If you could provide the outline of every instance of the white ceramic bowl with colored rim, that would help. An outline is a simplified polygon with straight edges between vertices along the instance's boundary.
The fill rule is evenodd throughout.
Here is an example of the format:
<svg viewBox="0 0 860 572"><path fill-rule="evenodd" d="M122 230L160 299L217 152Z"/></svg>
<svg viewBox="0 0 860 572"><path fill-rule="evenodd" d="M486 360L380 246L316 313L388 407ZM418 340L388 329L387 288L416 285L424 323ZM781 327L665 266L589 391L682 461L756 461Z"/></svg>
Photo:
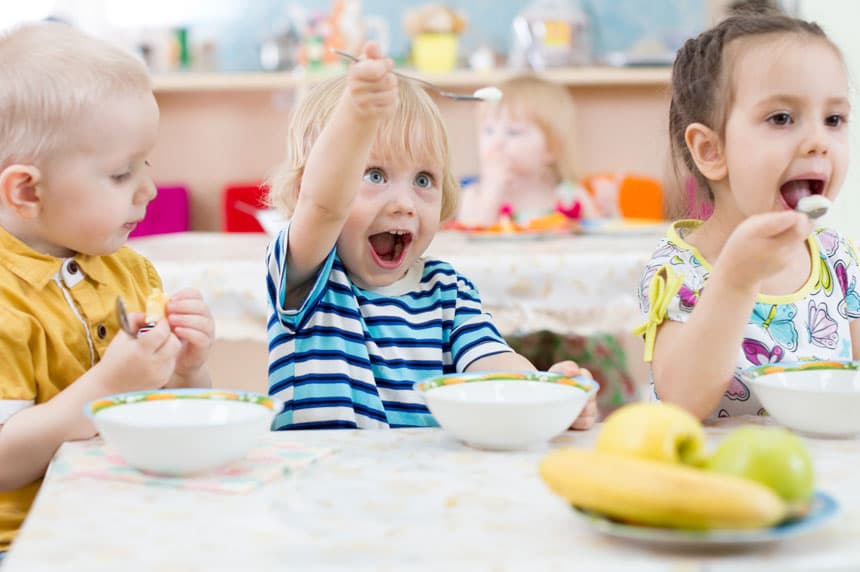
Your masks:
<svg viewBox="0 0 860 572"><path fill-rule="evenodd" d="M85 413L93 422L106 443L118 453L129 465L146 472L169 476L186 476L205 472L244 458L252 447L269 431L273 418L283 407L283 402L265 395L251 392L208 389L178 389L134 392L114 395L87 403Z"/></svg>
<svg viewBox="0 0 860 572"><path fill-rule="evenodd" d="M417 383L414 387L424 399L428 408L443 429L470 446L494 450L512 450L523 449L545 442L567 430L583 410L590 396L597 392L599 385L593 379L582 377L571 377L545 372L484 372L471 374L454 374L436 377Z"/></svg>
<svg viewBox="0 0 860 572"><path fill-rule="evenodd" d="M845 436L860 433L860 361L811 361L778 363L750 368L742 372L741 377L760 401L771 417L782 424L796 430L818 435Z"/></svg>

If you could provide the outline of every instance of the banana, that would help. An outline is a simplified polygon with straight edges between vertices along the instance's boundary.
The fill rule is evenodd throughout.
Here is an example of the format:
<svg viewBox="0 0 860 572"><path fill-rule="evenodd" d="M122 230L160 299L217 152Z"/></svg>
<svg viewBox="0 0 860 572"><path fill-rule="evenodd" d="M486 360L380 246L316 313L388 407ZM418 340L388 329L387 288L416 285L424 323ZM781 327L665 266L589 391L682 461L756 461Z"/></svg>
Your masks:
<svg viewBox="0 0 860 572"><path fill-rule="evenodd" d="M754 528L771 526L785 519L788 513L787 504L768 487L751 480L731 475L717 474L682 465L589 450L569 448L552 451L540 462L540 474L550 489L576 506L617 519L650 526L692 529L725 529Z"/></svg>

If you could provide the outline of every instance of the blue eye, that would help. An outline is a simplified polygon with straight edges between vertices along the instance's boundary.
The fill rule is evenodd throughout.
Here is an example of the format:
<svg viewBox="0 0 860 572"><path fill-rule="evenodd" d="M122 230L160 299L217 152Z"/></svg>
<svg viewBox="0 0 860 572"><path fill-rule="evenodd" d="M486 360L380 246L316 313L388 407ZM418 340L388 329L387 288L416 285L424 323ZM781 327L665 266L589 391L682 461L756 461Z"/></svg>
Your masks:
<svg viewBox="0 0 860 572"><path fill-rule="evenodd" d="M434 185L434 180L432 176L427 173L423 172L418 174L415 178L414 183L417 187L425 189L428 188L432 188Z"/></svg>
<svg viewBox="0 0 860 572"><path fill-rule="evenodd" d="M768 122L778 126L784 126L793 123L793 118L789 113L785 112L779 112L775 113L768 117Z"/></svg>
<svg viewBox="0 0 860 572"><path fill-rule="evenodd" d="M364 175L363 180L372 184L384 184L386 180L384 172L380 169L376 168L371 168L366 170Z"/></svg>

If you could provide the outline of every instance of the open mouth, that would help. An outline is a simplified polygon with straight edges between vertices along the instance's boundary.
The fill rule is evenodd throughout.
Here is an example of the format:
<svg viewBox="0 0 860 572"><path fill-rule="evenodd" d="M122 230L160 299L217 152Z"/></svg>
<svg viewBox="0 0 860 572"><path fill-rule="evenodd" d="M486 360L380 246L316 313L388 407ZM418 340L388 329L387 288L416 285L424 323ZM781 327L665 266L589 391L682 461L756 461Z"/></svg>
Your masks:
<svg viewBox="0 0 860 572"><path fill-rule="evenodd" d="M385 268L396 268L401 264L412 241L412 233L400 230L392 230L371 235L368 240L376 263Z"/></svg>
<svg viewBox="0 0 860 572"><path fill-rule="evenodd" d="M825 181L818 179L796 179L784 183L780 188L780 192L786 205L791 209L795 209L802 198L809 196L822 194L824 189Z"/></svg>

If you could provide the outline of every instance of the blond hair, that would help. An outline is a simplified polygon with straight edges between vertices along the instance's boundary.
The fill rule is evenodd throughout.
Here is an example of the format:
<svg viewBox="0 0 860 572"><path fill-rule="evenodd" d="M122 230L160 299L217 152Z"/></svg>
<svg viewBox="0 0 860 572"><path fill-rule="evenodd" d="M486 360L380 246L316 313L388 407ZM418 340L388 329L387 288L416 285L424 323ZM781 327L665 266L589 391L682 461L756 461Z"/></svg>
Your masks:
<svg viewBox="0 0 860 572"><path fill-rule="evenodd" d="M503 109L509 112L513 117L535 123L541 130L547 142L548 148L556 159L554 167L560 181L576 181L580 175L575 144L576 121L574 101L568 90L564 86L527 74L508 79L498 86L504 95L499 103L482 103L479 108L479 122Z"/></svg>
<svg viewBox="0 0 860 572"><path fill-rule="evenodd" d="M151 80L143 62L124 50L107 42L88 36L64 23L44 22L25 25L0 36L0 134L0 170L14 163L34 163L44 160L64 145L69 128L82 112L109 98L119 95L152 92Z"/></svg>
<svg viewBox="0 0 860 572"><path fill-rule="evenodd" d="M458 183L451 172L447 133L438 108L427 93L414 82L399 78L399 102L395 113L381 124L377 133L374 150L385 161L404 154L416 164L430 159L437 162L443 173L441 211L440 219L444 221L455 215L459 193ZM311 88L295 109L288 127L286 157L269 178L268 203L288 217L293 214L297 201L302 176L311 149L330 117L345 89L346 77L339 77L321 82Z"/></svg>

